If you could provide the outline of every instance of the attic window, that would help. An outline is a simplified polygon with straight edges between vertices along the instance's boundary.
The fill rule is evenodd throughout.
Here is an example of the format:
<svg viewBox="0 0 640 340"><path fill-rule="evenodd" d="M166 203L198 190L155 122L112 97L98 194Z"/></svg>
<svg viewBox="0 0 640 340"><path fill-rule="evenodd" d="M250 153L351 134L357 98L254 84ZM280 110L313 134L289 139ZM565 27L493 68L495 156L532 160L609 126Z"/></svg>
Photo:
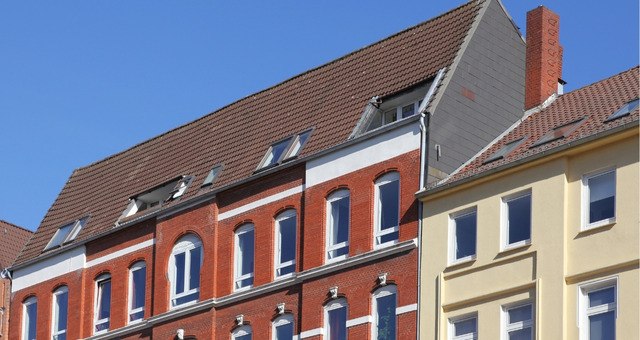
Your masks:
<svg viewBox="0 0 640 340"><path fill-rule="evenodd" d="M584 121L584 117L577 120L563 125L555 128L547 133L543 136L535 143L530 147L532 148L538 146L560 139L565 138L577 129L580 125L580 123Z"/></svg>
<svg viewBox="0 0 640 340"><path fill-rule="evenodd" d="M285 161L292 159L298 155L307 141L311 133L311 129L296 135L272 144L257 169L259 170L275 166Z"/></svg>
<svg viewBox="0 0 640 340"><path fill-rule="evenodd" d="M61 246L74 240L86 223L89 217L84 217L73 222L65 225L59 228L44 249L44 251Z"/></svg>
<svg viewBox="0 0 640 340"><path fill-rule="evenodd" d="M526 138L521 138L519 139L506 144L487 159L482 163L486 164L503 158L512 151L520 145L525 139Z"/></svg>
<svg viewBox="0 0 640 340"><path fill-rule="evenodd" d="M385 100L376 104L377 108L368 120L369 121L365 131L370 131L395 122L412 116L418 113L421 104L424 99L425 95L430 87L431 83L424 85L416 88L412 90Z"/></svg>
<svg viewBox="0 0 640 340"><path fill-rule="evenodd" d="M608 122L628 115L635 109L638 107L639 103L639 99L637 97L636 99L629 102L625 104L605 120L605 122Z"/></svg>
<svg viewBox="0 0 640 340"><path fill-rule="evenodd" d="M203 182L201 186L202 187L211 186L217 179L219 174L222 169L222 165L215 165L211 170Z"/></svg>
<svg viewBox="0 0 640 340"><path fill-rule="evenodd" d="M193 178L190 176L183 176L173 180L132 198L129 205L123 214L124 217L129 216L148 209L161 206L164 203L178 198L184 194Z"/></svg>

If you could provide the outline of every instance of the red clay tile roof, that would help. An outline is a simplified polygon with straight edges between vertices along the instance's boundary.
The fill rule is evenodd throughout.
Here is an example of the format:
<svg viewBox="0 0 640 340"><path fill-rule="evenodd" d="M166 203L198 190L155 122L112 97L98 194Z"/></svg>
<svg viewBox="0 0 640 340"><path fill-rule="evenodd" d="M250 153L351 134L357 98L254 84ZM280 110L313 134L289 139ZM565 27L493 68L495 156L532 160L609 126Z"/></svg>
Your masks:
<svg viewBox="0 0 640 340"><path fill-rule="evenodd" d="M639 108L635 108L628 116L607 122L604 121L623 105L639 97L639 68L637 66L614 76L560 96L550 105L541 111L530 115L511 131L444 181L428 189L435 189L444 185L455 186L460 181L496 168L507 166L519 160L546 152L552 152L557 148L590 136L639 120ZM555 128L577 120L586 117L574 131L565 137L539 146L532 146L544 135ZM502 159L482 164L505 145L522 138L527 139Z"/></svg>
<svg viewBox="0 0 640 340"><path fill-rule="evenodd" d="M34 233L30 231L2 220L0 220L0 270L10 267L13 264L21 250Z"/></svg>
<svg viewBox="0 0 640 340"><path fill-rule="evenodd" d="M112 228L126 206L130 197L181 175L194 175L195 179L181 200L198 197L200 184L214 165L222 163L224 168L215 184L217 188L235 183L251 176L270 145L275 141L313 127L313 133L299 156L308 156L346 141L361 115L368 100L375 95L389 95L433 78L439 69L451 65L483 2L472 1L460 7L319 67L294 77L270 88L242 99L203 117L91 165L75 170L46 215L36 233L16 262L21 263L38 256L59 226L90 214L90 220L74 242L82 241Z"/></svg>

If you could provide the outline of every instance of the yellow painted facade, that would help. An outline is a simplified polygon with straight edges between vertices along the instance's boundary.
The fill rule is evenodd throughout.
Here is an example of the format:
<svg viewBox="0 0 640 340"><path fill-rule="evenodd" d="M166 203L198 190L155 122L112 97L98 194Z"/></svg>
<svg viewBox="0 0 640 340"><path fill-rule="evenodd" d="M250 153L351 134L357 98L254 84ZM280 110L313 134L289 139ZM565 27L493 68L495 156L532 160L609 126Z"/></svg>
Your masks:
<svg viewBox="0 0 640 340"><path fill-rule="evenodd" d="M530 303L533 308L533 339L587 339L585 295L590 290L615 285L616 339L638 339L639 300L639 222L639 196L638 127L505 170L423 197L424 221L422 235L420 323L421 339L453 339L452 322L470 317L477 317L477 339L505 339L507 325L505 309ZM585 230L583 226L583 176L615 168L615 222ZM531 235L529 243L504 250L505 228L503 198L527 192L531 193ZM476 242L475 257L452 265L450 252L452 247L451 222L458 212L474 211L476 215Z"/></svg>

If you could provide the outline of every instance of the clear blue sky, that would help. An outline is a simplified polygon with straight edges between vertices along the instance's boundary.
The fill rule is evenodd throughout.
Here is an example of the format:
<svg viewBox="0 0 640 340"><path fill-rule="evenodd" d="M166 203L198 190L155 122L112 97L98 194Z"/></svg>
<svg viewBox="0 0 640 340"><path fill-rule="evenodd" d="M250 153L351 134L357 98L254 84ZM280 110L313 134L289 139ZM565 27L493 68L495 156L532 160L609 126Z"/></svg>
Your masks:
<svg viewBox="0 0 640 340"><path fill-rule="evenodd" d="M290 0L268 1L129 1L118 0L100 1L7 1L0 2L0 176L3 193L0 197L0 218L31 229L36 228L73 170L101 159L217 109L229 103L374 42L451 9L465 1L334 1ZM561 42L564 47L564 79L568 81L567 90L578 88L638 64L638 2L633 0L587 1L504 0L506 7L524 34L526 11L544 4L561 15Z"/></svg>

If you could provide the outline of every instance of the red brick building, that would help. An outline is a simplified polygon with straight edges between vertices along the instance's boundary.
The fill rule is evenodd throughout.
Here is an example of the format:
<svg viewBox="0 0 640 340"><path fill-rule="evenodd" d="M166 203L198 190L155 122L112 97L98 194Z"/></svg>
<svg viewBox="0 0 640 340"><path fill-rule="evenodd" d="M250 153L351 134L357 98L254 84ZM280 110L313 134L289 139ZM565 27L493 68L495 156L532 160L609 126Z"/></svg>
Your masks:
<svg viewBox="0 0 640 340"><path fill-rule="evenodd" d="M25 229L5 221L0 220L0 339L6 339L8 335L11 288L10 272L7 269L11 266L26 243L33 234L31 231Z"/></svg>
<svg viewBox="0 0 640 340"><path fill-rule="evenodd" d="M271 339L414 339L417 335L419 205L413 195L428 182L442 178L470 158L520 117L524 99L524 42L499 0L472 2L229 105L199 119L88 166L75 170L12 270L13 276L12 302L23 307L11 310L11 339Z"/></svg>

